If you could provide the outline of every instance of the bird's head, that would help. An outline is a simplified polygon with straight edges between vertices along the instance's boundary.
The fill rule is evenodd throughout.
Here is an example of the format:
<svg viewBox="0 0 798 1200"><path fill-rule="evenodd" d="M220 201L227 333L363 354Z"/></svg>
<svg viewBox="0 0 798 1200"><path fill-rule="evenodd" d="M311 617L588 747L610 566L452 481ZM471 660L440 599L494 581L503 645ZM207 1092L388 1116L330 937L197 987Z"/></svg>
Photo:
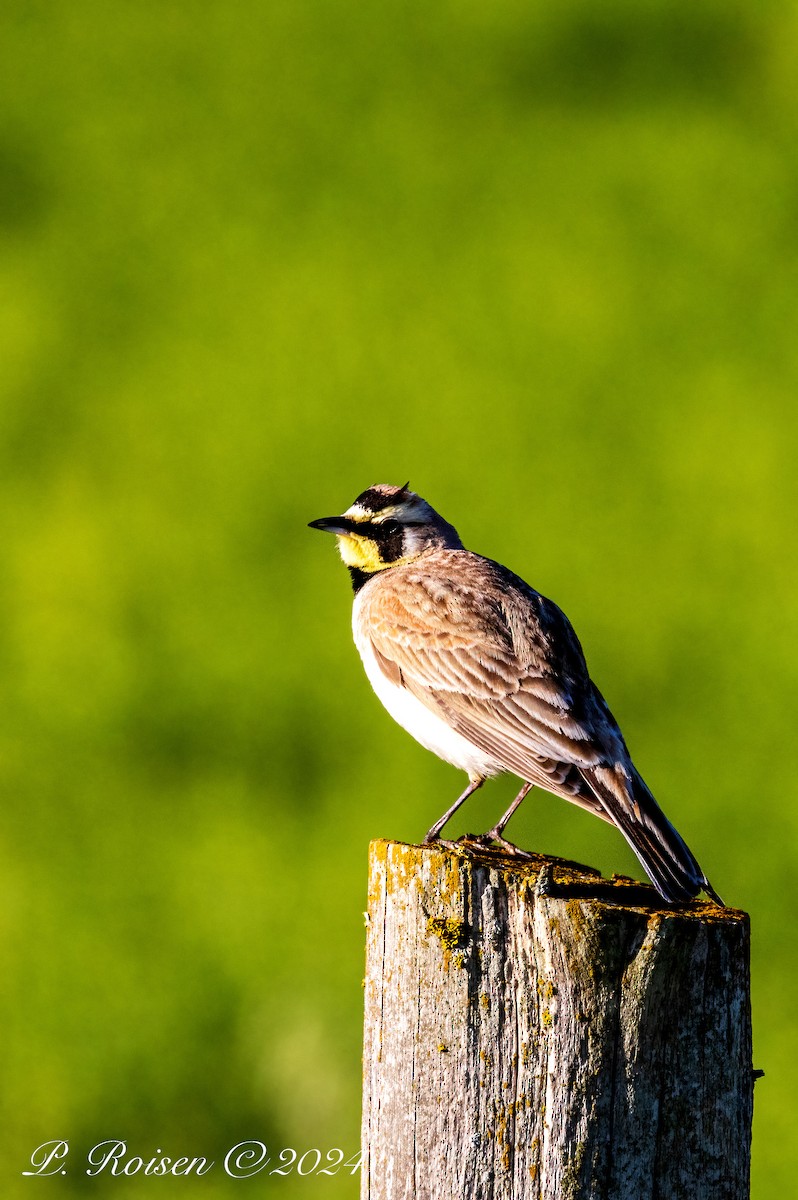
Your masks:
<svg viewBox="0 0 798 1200"><path fill-rule="evenodd" d="M380 571L413 561L431 550L443 548L463 548L458 534L424 499L409 490L409 484L399 487L379 483L365 490L341 516L320 519L310 522L310 527L333 533L337 536L341 557L350 570L356 587L368 577Z"/></svg>

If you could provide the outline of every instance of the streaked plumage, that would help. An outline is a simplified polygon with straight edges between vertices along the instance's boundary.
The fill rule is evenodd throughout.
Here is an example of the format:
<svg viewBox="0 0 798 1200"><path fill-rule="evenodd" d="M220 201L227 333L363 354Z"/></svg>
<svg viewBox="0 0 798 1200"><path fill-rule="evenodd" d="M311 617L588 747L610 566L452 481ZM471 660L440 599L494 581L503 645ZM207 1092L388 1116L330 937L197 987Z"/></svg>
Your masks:
<svg viewBox="0 0 798 1200"><path fill-rule="evenodd" d="M562 610L502 565L464 549L457 533L426 502L407 489L378 484L361 494L345 515L310 523L335 533L354 585L353 633L371 684L392 716L423 745L468 774L470 786L427 834L427 840L437 839L446 820L487 777L508 771L526 782L512 806L486 837L504 844L504 826L532 784L548 790L618 826L664 899L684 903L703 889L720 902L684 841L665 817L632 762L617 723L589 675L580 643Z"/></svg>

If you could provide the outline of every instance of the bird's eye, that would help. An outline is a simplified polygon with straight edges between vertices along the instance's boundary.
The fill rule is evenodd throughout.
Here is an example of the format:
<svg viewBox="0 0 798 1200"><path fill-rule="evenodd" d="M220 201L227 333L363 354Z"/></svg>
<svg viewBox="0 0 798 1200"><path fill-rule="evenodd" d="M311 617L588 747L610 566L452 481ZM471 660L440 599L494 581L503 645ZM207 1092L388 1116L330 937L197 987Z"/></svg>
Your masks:
<svg viewBox="0 0 798 1200"><path fill-rule="evenodd" d="M387 534L394 534L400 530L401 526L398 520L391 518L380 523L380 529Z"/></svg>

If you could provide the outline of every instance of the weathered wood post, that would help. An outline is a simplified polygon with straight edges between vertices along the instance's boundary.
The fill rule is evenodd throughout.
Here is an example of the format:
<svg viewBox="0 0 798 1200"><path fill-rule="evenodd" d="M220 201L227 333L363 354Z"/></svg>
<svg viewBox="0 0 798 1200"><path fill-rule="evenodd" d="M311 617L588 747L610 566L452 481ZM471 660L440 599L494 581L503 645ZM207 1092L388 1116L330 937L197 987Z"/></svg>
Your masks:
<svg viewBox="0 0 798 1200"><path fill-rule="evenodd" d="M749 922L745 913L699 902L682 909L664 907L652 888L625 880L605 881L587 867L543 858L523 863L489 851L463 852L378 841L371 843L366 967L362 1200L747 1200L753 1089L749 992Z"/></svg>

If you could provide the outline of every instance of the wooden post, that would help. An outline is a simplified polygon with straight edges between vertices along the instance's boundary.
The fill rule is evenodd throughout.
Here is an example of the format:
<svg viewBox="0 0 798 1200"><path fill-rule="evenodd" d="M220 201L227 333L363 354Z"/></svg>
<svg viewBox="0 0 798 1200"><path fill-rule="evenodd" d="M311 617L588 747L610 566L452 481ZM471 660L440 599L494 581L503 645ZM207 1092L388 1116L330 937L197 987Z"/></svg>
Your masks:
<svg viewBox="0 0 798 1200"><path fill-rule="evenodd" d="M370 848L365 1020L362 1200L748 1200L753 1083L749 990L749 922L745 913L700 901L682 909L664 906L652 887L623 879L604 880L588 867L540 857L523 863L491 851L463 852L377 841Z"/></svg>

